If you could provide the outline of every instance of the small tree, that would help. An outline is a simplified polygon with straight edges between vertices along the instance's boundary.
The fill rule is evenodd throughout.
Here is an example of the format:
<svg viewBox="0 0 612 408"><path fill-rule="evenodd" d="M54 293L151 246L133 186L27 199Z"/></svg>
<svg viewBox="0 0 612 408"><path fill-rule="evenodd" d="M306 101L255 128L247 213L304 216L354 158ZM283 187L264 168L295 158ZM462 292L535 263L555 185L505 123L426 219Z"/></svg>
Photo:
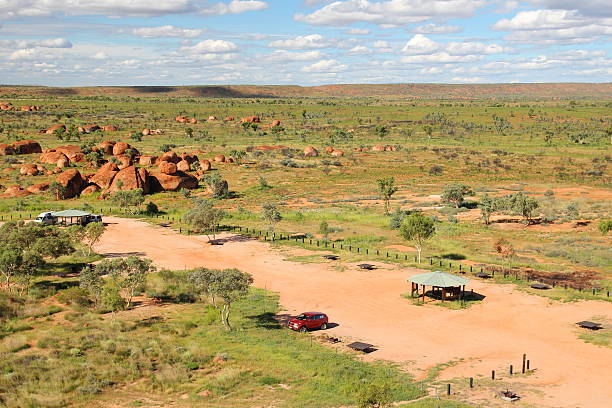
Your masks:
<svg viewBox="0 0 612 408"><path fill-rule="evenodd" d="M186 276L188 281L192 284L194 288L196 293L203 298L212 297L212 304L216 307L215 297L213 293L211 293L210 287L213 281L213 280L217 278L216 271L211 269L203 268L197 268L189 272L188 272Z"/></svg>
<svg viewBox="0 0 612 408"><path fill-rule="evenodd" d="M391 390L388 384L378 384L372 383L360 387L357 393L358 408L382 408L390 406L392 402L392 395Z"/></svg>
<svg viewBox="0 0 612 408"><path fill-rule="evenodd" d="M424 131L428 137L428 139L431 139L433 132L433 127L430 125L425 125L423 129L424 129Z"/></svg>
<svg viewBox="0 0 612 408"><path fill-rule="evenodd" d="M453 183L445 185L441 199L443 203L452 204L457 208L458 208L463 204L465 196L474 194L472 190L469 186L462 184Z"/></svg>
<svg viewBox="0 0 612 408"><path fill-rule="evenodd" d="M88 249L87 256L90 256L93 250L93 246L99 242L101 238L105 231L105 225L101 222L91 222L84 227L84 234L83 241Z"/></svg>
<svg viewBox="0 0 612 408"><path fill-rule="evenodd" d="M212 194L213 198L222 199L229 197L229 189L228 182L221 177L218 173L212 173L214 174L209 174L204 177L203 180L206 185L208 189Z"/></svg>
<svg viewBox="0 0 612 408"><path fill-rule="evenodd" d="M21 293L25 292L29 287L30 282L32 278L44 264L43 258L32 250L24 251L20 248L8 246L0 247L0 273L4 280L3 285L8 292L12 291L12 284L15 280L22 285Z"/></svg>
<svg viewBox="0 0 612 408"><path fill-rule="evenodd" d="M131 302L137 291L145 285L146 281L146 274L157 270L150 259L131 256L127 258L106 259L96 265L95 271L100 275L108 275L114 284L119 288L125 303L125 307L128 308L131 306Z"/></svg>
<svg viewBox="0 0 612 408"><path fill-rule="evenodd" d="M326 240L327 242L329 233L331 232L328 223L325 221L321 221L320 225L319 226L319 230L318 232L323 235L325 242Z"/></svg>
<svg viewBox="0 0 612 408"><path fill-rule="evenodd" d="M513 246L510 242L503 238L499 238L501 239L496 240L493 246L495 251L500 257L502 262L506 261L510 267L512 258L516 254Z"/></svg>
<svg viewBox="0 0 612 408"><path fill-rule="evenodd" d="M382 178L377 180L378 185L380 194L383 201L384 205L385 214L388 214L390 205L390 200L393 195L398 191L398 187L395 184L395 180L392 176L387 178Z"/></svg>
<svg viewBox="0 0 612 408"><path fill-rule="evenodd" d="M99 276L97 271L93 268L86 267L80 272L79 279L79 286L87 290L96 306L99 304L102 294L104 283L101 277Z"/></svg>
<svg viewBox="0 0 612 408"><path fill-rule="evenodd" d="M215 239L216 233L218 230L219 225L225 214L223 210L214 208L214 203L210 200L203 199L196 201L196 205L183 216L183 221L187 223L198 231L205 231L210 241L210 235L212 235L212 239Z"/></svg>
<svg viewBox="0 0 612 408"><path fill-rule="evenodd" d="M253 282L253 278L250 274L242 272L236 269L227 269L222 271L217 271L212 278L208 289L211 295L223 300L223 305L221 309L221 321L227 330L231 330L230 319L229 321L231 304L247 294L250 286Z"/></svg>
<svg viewBox="0 0 612 408"><path fill-rule="evenodd" d="M388 135L389 132L387 127L386 127L382 125L377 125L375 128L375 132L377 136L381 139Z"/></svg>
<svg viewBox="0 0 612 408"><path fill-rule="evenodd" d="M435 234L435 228L434 221L430 218L423 215L422 213L416 212L404 218L400 227L400 236L406 240L414 242L414 245L418 253L418 262L421 263L421 253L423 244Z"/></svg>
<svg viewBox="0 0 612 408"><path fill-rule="evenodd" d="M481 217L486 225L490 225L490 218L495 210L495 200L489 197L488 194L484 194L479 203L478 207L481 211Z"/></svg>
<svg viewBox="0 0 612 408"><path fill-rule="evenodd" d="M599 223L598 227L602 235L607 235L608 232L612 230L612 219L601 219Z"/></svg>
<svg viewBox="0 0 612 408"><path fill-rule="evenodd" d="M235 161L236 163L240 164L246 155L246 152L243 150L232 150L230 153L230 157L232 157Z"/></svg>
<svg viewBox="0 0 612 408"><path fill-rule="evenodd" d="M65 198L66 190L66 188L60 183L56 181L53 181L49 186L49 192L54 196L56 200L61 200Z"/></svg>
<svg viewBox="0 0 612 408"><path fill-rule="evenodd" d="M133 214L135 214L139 211L139 207L144 201L143 189L134 189L136 190L121 191L117 191L111 195L111 199L113 203L119 207L128 211Z"/></svg>
<svg viewBox="0 0 612 408"><path fill-rule="evenodd" d="M275 225L282 220L282 216L278 210L276 205L272 203L267 203L262 205L262 213L261 215L262 219L268 223L268 230L274 233Z"/></svg>

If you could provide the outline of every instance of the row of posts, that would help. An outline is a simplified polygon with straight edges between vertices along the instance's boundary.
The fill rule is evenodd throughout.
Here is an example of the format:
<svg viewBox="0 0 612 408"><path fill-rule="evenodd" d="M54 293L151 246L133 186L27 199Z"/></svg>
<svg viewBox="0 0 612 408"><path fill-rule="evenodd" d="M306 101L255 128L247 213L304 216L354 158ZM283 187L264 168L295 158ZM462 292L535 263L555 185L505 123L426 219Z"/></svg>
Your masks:
<svg viewBox="0 0 612 408"><path fill-rule="evenodd" d="M527 359L527 355L523 353L522 360L521 373L523 374L527 373L530 369L530 360ZM508 372L510 376L515 375L514 367L511 363L508 368ZM474 378L469 376L468 383L470 389L474 387ZM452 391L450 382L448 383L446 389L446 394L451 396ZM491 380L496 380L496 371L492 369L491 374Z"/></svg>

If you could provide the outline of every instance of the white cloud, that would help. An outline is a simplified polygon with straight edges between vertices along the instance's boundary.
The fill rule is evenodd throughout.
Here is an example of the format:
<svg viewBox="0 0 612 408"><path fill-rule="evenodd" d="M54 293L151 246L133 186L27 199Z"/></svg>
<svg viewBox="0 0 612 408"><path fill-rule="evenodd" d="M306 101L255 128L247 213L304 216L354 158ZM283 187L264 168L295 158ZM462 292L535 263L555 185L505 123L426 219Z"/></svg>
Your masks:
<svg viewBox="0 0 612 408"><path fill-rule="evenodd" d="M23 49L17 50L10 54L8 58L10 60L30 60L35 59L39 56L38 55L35 49L29 48L25 49Z"/></svg>
<svg viewBox="0 0 612 408"><path fill-rule="evenodd" d="M441 51L449 55L458 56L474 54L482 54L486 55L512 52L511 48L501 46L497 44L486 44L478 42L458 42L438 43L421 34L416 34L407 42L402 50L403 53L409 55L423 55Z"/></svg>
<svg viewBox="0 0 612 408"><path fill-rule="evenodd" d="M483 0L390 0L377 2L368 0L345 0L334 2L319 9L310 14L295 14L294 19L314 25L344 26L359 22L363 22L387 26L394 26L421 22L429 19L444 20L455 18L466 18L472 16L475 11L487 3Z"/></svg>
<svg viewBox="0 0 612 408"><path fill-rule="evenodd" d="M574 0L529 0L529 2L537 6L552 9L576 10L581 14L585 16L601 17L604 16L612 16L612 3L608 0L582 0L578 1Z"/></svg>
<svg viewBox="0 0 612 408"><path fill-rule="evenodd" d="M424 68L419 71L420 73L425 74L439 74L443 72L443 70L438 67L427 67L429 68Z"/></svg>
<svg viewBox="0 0 612 408"><path fill-rule="evenodd" d="M232 0L229 4L223 3L217 3L207 8L200 10L200 13L206 15L217 15L238 14L253 11L260 11L268 8L268 4L264 1L254 0Z"/></svg>
<svg viewBox="0 0 612 408"><path fill-rule="evenodd" d="M366 55L371 53L371 50L365 46L359 45L350 49L347 53L347 54L352 55Z"/></svg>
<svg viewBox="0 0 612 408"><path fill-rule="evenodd" d="M144 38L173 37L176 38L192 38L197 37L204 31L200 29L187 29L170 25L164 25L166 26L152 27L142 27L133 29L131 33L137 36Z"/></svg>
<svg viewBox="0 0 612 408"><path fill-rule="evenodd" d="M108 55L104 52L102 51L98 51L100 52L97 52L93 55L91 57L92 59L103 60L108 59Z"/></svg>
<svg viewBox="0 0 612 408"><path fill-rule="evenodd" d="M319 60L325 57L325 54L319 51L295 52L290 52L283 50L277 50L263 57L272 62L287 62L304 61Z"/></svg>
<svg viewBox="0 0 612 408"><path fill-rule="evenodd" d="M413 31L414 33L427 34L451 34L461 32L462 30L461 26L448 25L426 24L416 27Z"/></svg>
<svg viewBox="0 0 612 408"><path fill-rule="evenodd" d="M2 0L0 4L0 19L8 19L20 17L49 17L56 13L61 13L67 15L103 15L111 17L142 16L157 16L198 12L207 15L241 14L245 12L262 10L268 8L267 2L258 0L233 0L228 3L222 2L215 3L202 8L202 2L198 0L163 0L159 1L141 0L19 0Z"/></svg>
<svg viewBox="0 0 612 408"><path fill-rule="evenodd" d="M214 54L219 53L229 53L237 51L238 47L233 43L228 41L222 40L213 40L209 39L200 42L192 46L181 47L181 51L193 54L206 54L210 53Z"/></svg>
<svg viewBox="0 0 612 408"><path fill-rule="evenodd" d="M0 40L0 48L5 48L20 49L40 47L41 48L72 48L73 46L71 42L64 38L52 38L54 39L32 40Z"/></svg>
<svg viewBox="0 0 612 408"><path fill-rule="evenodd" d="M464 83L473 83L482 82L483 80L483 78L479 77L453 77L451 80L455 82Z"/></svg>
<svg viewBox="0 0 612 408"><path fill-rule="evenodd" d="M436 42L421 34L416 34L407 42L402 50L403 53L411 55L428 54L434 52L440 48L440 44Z"/></svg>
<svg viewBox="0 0 612 408"><path fill-rule="evenodd" d="M327 73L334 72L332 73L344 71L349 68L347 65L343 64L336 60L331 59L327 60L322 60L317 62L313 64L302 68L302 72L307 72L320 73L327 72Z"/></svg>
<svg viewBox="0 0 612 408"><path fill-rule="evenodd" d="M536 10L520 12L510 19L503 19L493 24L492 29L502 31L512 31L503 37L504 40L521 43L550 44L566 44L592 42L601 36L612 35L612 18L597 18L585 17L575 10L562 10Z"/></svg>
<svg viewBox="0 0 612 408"><path fill-rule="evenodd" d="M318 34L312 34L310 35L302 36L298 36L294 38L285 40L281 40L273 41L268 44L269 47L281 49L288 49L299 50L316 49L325 48L334 45L333 42L326 40L322 35Z"/></svg>
<svg viewBox="0 0 612 408"><path fill-rule="evenodd" d="M350 35L367 35L371 34L371 30L367 29L352 28L352 29L347 30L346 33Z"/></svg>
<svg viewBox="0 0 612 408"><path fill-rule="evenodd" d="M401 62L412 64L427 63L461 63L474 62L482 59L482 56L474 55L462 55L464 56L451 55L445 52L436 53L427 55L410 55L402 58Z"/></svg>

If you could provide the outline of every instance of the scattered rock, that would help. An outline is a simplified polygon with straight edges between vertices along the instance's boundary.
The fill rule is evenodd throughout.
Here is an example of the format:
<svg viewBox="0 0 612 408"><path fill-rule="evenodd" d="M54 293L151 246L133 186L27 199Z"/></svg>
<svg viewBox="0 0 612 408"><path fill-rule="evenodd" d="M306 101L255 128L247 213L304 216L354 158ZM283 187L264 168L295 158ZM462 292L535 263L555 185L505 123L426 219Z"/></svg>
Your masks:
<svg viewBox="0 0 612 408"><path fill-rule="evenodd" d="M150 166L155 165L155 164L157 160L157 156L148 155L144 155L139 157L139 164L143 166Z"/></svg>
<svg viewBox="0 0 612 408"><path fill-rule="evenodd" d="M304 156L307 157L316 157L318 156L318 152L314 147L310 146L309 146L304 149Z"/></svg>
<svg viewBox="0 0 612 408"><path fill-rule="evenodd" d="M25 164L21 167L20 172L20 174L26 176L35 176L39 174L39 170L36 164Z"/></svg>
<svg viewBox="0 0 612 408"><path fill-rule="evenodd" d="M199 161L201 171L205 172L211 170L212 166L210 161L206 159Z"/></svg>
<svg viewBox="0 0 612 408"><path fill-rule="evenodd" d="M6 144L0 144L0 155L14 155L15 153L13 146Z"/></svg>
<svg viewBox="0 0 612 408"><path fill-rule="evenodd" d="M64 153L51 149L41 154L39 158L39 161L43 163L54 164L55 164L60 160L64 160L69 162L69 159Z"/></svg>
<svg viewBox="0 0 612 408"><path fill-rule="evenodd" d="M340 157L344 156L344 152L340 150L334 150L330 153L332 157Z"/></svg>
<svg viewBox="0 0 612 408"><path fill-rule="evenodd" d="M249 122L250 123L261 123L261 121L259 117L255 116L249 116L241 119L241 123Z"/></svg>
<svg viewBox="0 0 612 408"><path fill-rule="evenodd" d="M228 116L224 118L224 121L227 122L234 121L234 117L230 116Z"/></svg>
<svg viewBox="0 0 612 408"><path fill-rule="evenodd" d="M121 155L117 156L114 156L121 162L117 165L120 170L128 167L133 165L133 161L131 156L125 155Z"/></svg>
<svg viewBox="0 0 612 408"><path fill-rule="evenodd" d="M185 160L181 160L180 162L176 164L176 167L178 171L180 171L187 172L191 170L189 162Z"/></svg>
<svg viewBox="0 0 612 408"><path fill-rule="evenodd" d="M15 150L16 154L25 154L42 153L42 149L39 143L33 140L25 140L23 141L17 141L11 144L14 150Z"/></svg>
<svg viewBox="0 0 612 408"><path fill-rule="evenodd" d="M64 131L66 130L66 128L65 124L56 124L46 129L45 133L48 134L53 134L56 130L60 129Z"/></svg>
<svg viewBox="0 0 612 408"><path fill-rule="evenodd" d="M273 120L271 123L271 127L279 126L281 125L281 121L279 120Z"/></svg>
<svg viewBox="0 0 612 408"><path fill-rule="evenodd" d="M117 131L119 130L117 126L113 125L106 125L102 127L103 132L104 131Z"/></svg>
<svg viewBox="0 0 612 408"><path fill-rule="evenodd" d="M23 189L21 186L17 185L14 186L11 186L7 187L5 191L2 195L3 198L15 198L24 197L29 195L33 193Z"/></svg>
<svg viewBox="0 0 612 408"><path fill-rule="evenodd" d="M161 161L159 164L159 171L164 174L169 175L175 174L178 171L177 166L175 163L167 161Z"/></svg>
<svg viewBox="0 0 612 408"><path fill-rule="evenodd" d="M92 125L86 125L82 127L83 131L82 133L92 133L101 130L101 127L95 124L90 124Z"/></svg>
<svg viewBox="0 0 612 408"><path fill-rule="evenodd" d="M123 155L126 151L127 150L131 148L131 147L128 143L119 141L115 143L112 150L112 154L115 156Z"/></svg>
<svg viewBox="0 0 612 408"><path fill-rule="evenodd" d="M112 183L115 176L119 171L118 167L115 163L109 162L101 167L89 180L91 182L97 184L100 188L104 189L108 189Z"/></svg>
<svg viewBox="0 0 612 408"><path fill-rule="evenodd" d="M142 189L144 194L148 194L150 191L150 186L149 175L145 168L137 168L134 166L130 166L121 170L117 173L112 181L112 183L108 190L112 192L115 191L125 191L129 190Z"/></svg>
<svg viewBox="0 0 612 408"><path fill-rule="evenodd" d="M35 184L27 187L26 190L31 193L34 194L42 193L48 191L50 184L49 182L45 182L43 183Z"/></svg>
<svg viewBox="0 0 612 408"><path fill-rule="evenodd" d="M375 151L380 152L385 151L385 146L380 145L376 145L372 147L372 151Z"/></svg>
<svg viewBox="0 0 612 408"><path fill-rule="evenodd" d="M113 149L116 143L115 141L104 141L96 146L99 150L101 152L106 155L112 155L113 153Z"/></svg>
<svg viewBox="0 0 612 408"><path fill-rule="evenodd" d="M166 174L159 172L150 174L151 186L151 192L168 191L177 191L184 188L187 189L195 189L198 185L198 180L192 175L178 171L174 174Z"/></svg>
<svg viewBox="0 0 612 408"><path fill-rule="evenodd" d="M159 159L160 162L167 161L165 162L170 162L175 164L179 162L181 160L174 151L170 151L162 154Z"/></svg>
<svg viewBox="0 0 612 408"><path fill-rule="evenodd" d="M329 153L333 152L334 150L335 149L331 146L326 146L325 149L326 152Z"/></svg>
<svg viewBox="0 0 612 408"><path fill-rule="evenodd" d="M59 174L57 178L57 182L61 184L64 188L64 197L66 199L75 197L79 195L83 187L83 179L81 175L77 169L69 169Z"/></svg>
<svg viewBox="0 0 612 408"><path fill-rule="evenodd" d="M81 194L84 195L94 194L100 190L100 187L95 184L90 184L82 190Z"/></svg>
<svg viewBox="0 0 612 408"><path fill-rule="evenodd" d="M217 117L216 117L212 115L208 117L207 121L209 122L213 122L217 120Z"/></svg>
<svg viewBox="0 0 612 408"><path fill-rule="evenodd" d="M147 128L146 128L142 130L142 134L143 136L147 136L151 134L151 130Z"/></svg>
<svg viewBox="0 0 612 408"><path fill-rule="evenodd" d="M212 392L209 390L204 390L197 393L197 395L201 397L208 397L212 396Z"/></svg>
<svg viewBox="0 0 612 408"><path fill-rule="evenodd" d="M189 122L192 124L197 124L198 122L199 121L195 118L191 118Z"/></svg>
<svg viewBox="0 0 612 408"><path fill-rule="evenodd" d="M213 160L218 163L224 163L226 160L225 156L222 154L218 154L214 156Z"/></svg>
<svg viewBox="0 0 612 408"><path fill-rule="evenodd" d="M181 123L186 123L188 120L189 119L185 116L178 116L174 119L178 122Z"/></svg>

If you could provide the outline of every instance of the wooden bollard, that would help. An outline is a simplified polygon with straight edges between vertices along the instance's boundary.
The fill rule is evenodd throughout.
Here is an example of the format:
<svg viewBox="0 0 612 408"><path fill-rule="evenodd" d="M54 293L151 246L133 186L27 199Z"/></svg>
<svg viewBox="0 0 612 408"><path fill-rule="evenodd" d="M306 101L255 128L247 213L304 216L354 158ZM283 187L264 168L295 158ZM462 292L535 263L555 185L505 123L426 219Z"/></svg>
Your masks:
<svg viewBox="0 0 612 408"><path fill-rule="evenodd" d="M530 360L527 360L526 363L526 369L529 370L530 368Z"/></svg>
<svg viewBox="0 0 612 408"><path fill-rule="evenodd" d="M447 395L451 395L451 384L447 384Z"/></svg>
<svg viewBox="0 0 612 408"><path fill-rule="evenodd" d="M494 380L495 380L495 370L492 370L491 375L491 379Z"/></svg>
<svg viewBox="0 0 612 408"><path fill-rule="evenodd" d="M433 263L433 259L431 257L430 259L430 265L434 264Z"/></svg>
<svg viewBox="0 0 612 408"><path fill-rule="evenodd" d="M522 365L522 374L525 374L526 366L526 354L523 354Z"/></svg>
<svg viewBox="0 0 612 408"><path fill-rule="evenodd" d="M513 366L512 363L509 367L509 375L513 375Z"/></svg>
<svg viewBox="0 0 612 408"><path fill-rule="evenodd" d="M369 251L367 247L366 249L366 255L370 254L369 253Z"/></svg>
<svg viewBox="0 0 612 408"><path fill-rule="evenodd" d="M398 259L398 255L397 252L395 255L395 259Z"/></svg>
<svg viewBox="0 0 612 408"><path fill-rule="evenodd" d="M389 253L387 251L386 253L386 257L388 258L389 257Z"/></svg>
<svg viewBox="0 0 612 408"><path fill-rule="evenodd" d="M353 251L352 250L352 246L349 246L349 252Z"/></svg>
<svg viewBox="0 0 612 408"><path fill-rule="evenodd" d="M469 379L469 387L472 388L473 388L473 379L471 376Z"/></svg>

